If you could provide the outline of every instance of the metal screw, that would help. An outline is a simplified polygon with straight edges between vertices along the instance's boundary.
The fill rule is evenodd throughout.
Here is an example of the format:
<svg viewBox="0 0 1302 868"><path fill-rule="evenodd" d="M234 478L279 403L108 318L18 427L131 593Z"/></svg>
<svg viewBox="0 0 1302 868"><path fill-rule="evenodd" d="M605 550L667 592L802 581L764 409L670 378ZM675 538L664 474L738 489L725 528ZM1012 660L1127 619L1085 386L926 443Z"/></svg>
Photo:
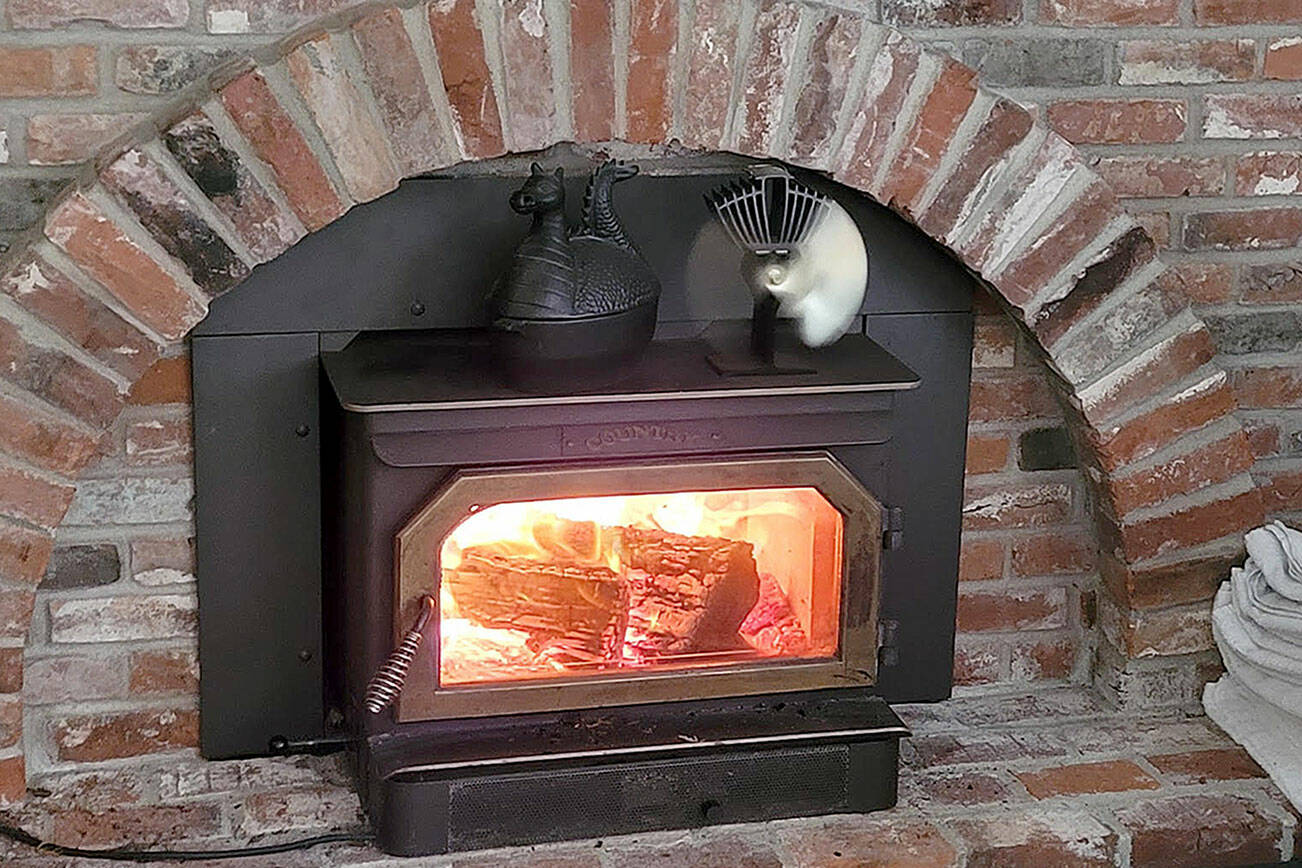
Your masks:
<svg viewBox="0 0 1302 868"><path fill-rule="evenodd" d="M410 309L411 314L418 317L423 315L427 311L425 306L421 301L418 300L411 302Z"/></svg>
<svg viewBox="0 0 1302 868"><path fill-rule="evenodd" d="M305 424L301 424L296 427L295 432L298 437L307 437L310 433L311 430L309 426Z"/></svg>
<svg viewBox="0 0 1302 868"><path fill-rule="evenodd" d="M307 649L303 649L298 652L298 658L300 661L305 663L311 661L313 654L311 650Z"/></svg>

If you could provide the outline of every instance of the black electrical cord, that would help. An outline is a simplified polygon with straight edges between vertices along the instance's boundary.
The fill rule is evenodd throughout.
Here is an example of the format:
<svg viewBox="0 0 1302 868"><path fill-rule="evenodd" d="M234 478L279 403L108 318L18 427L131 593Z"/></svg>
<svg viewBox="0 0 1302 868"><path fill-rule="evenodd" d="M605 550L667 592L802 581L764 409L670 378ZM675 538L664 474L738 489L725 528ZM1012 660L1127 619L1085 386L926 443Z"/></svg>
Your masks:
<svg viewBox="0 0 1302 868"><path fill-rule="evenodd" d="M47 853L60 856L142 863L146 862L214 860L271 855L332 843L369 843L375 839L371 832L349 832L331 833L287 842L230 849L193 851L183 850L136 850L125 846L111 849L86 849L46 842L19 828L0 823L0 835Z"/></svg>

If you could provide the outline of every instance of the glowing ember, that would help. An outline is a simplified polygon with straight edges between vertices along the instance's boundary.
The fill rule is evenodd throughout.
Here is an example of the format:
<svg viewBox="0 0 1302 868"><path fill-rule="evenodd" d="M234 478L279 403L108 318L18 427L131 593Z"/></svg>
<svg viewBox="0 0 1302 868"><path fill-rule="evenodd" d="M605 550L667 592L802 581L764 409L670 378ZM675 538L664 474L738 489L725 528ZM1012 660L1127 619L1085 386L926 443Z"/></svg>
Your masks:
<svg viewBox="0 0 1302 868"><path fill-rule="evenodd" d="M449 685L565 677L633 670L732 665L775 659L825 659L835 655L838 634L842 519L812 487L577 498L491 505L466 519L444 541L440 551L440 684Z"/></svg>

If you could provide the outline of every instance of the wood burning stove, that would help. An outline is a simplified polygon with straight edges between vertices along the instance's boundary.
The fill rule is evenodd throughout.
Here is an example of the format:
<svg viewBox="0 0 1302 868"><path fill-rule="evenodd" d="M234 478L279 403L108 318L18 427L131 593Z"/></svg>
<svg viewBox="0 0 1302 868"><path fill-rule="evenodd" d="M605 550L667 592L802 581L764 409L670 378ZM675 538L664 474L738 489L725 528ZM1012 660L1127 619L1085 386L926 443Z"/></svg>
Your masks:
<svg viewBox="0 0 1302 868"><path fill-rule="evenodd" d="M501 384L476 299L519 231L497 213L512 178L465 178L413 181L304 241L215 304L193 340L203 753L210 758L349 744L366 806L384 847L394 853L423 853L670 827L885 807L894 803L899 722L885 702L939 699L949 694L971 334L970 277L898 218L811 175L808 182L839 196L866 237L874 263L863 322L836 345L811 353L786 336L805 373L726 378L705 361L722 344L743 342L750 298L706 291L732 250L725 238L695 231L710 217L698 204L718 175L628 180L630 227L663 282L658 335L637 367L615 376L517 391ZM396 702L376 715L363 706L368 683L415 620L423 594L438 604Z"/></svg>
<svg viewBox="0 0 1302 868"><path fill-rule="evenodd" d="M707 361L713 346L736 337L734 328L656 344L622 383L523 394L499 383L489 354L468 335L364 335L322 359L337 404L332 436L341 446L336 497L327 511L340 517L338 590L342 705L360 744L368 804L386 848L406 853L552 837L558 824L544 811L486 838L459 819L460 794L491 779L505 794L520 786L551 787L550 804L592 774L614 775L624 796L636 796L652 763L680 763L684 739L702 738L689 726L634 740L616 732L575 755L548 742L555 732L601 720L615 709L627 719L666 719L688 707L711 720L709 757L734 776L756 761L785 771L764 785L764 805L731 798L735 818L893 805L895 743L905 730L870 690L877 677L880 560L892 512L872 492L873 472L856 475L860 450L890 441L894 394L917 387L917 375L865 336L850 336L819 352L790 347L814 373L737 378L719 375ZM363 702L369 681L426 605L434 613L393 707L374 714ZM884 769L853 787L792 799L782 782L810 775L809 763L841 765L840 781L860 753ZM704 779L679 794L691 804L724 803ZM755 709L787 708L797 711L776 733ZM867 717L849 726L845 703L859 706ZM677 808L643 824L682 822ZM612 827L596 821L584 834L605 834Z"/></svg>

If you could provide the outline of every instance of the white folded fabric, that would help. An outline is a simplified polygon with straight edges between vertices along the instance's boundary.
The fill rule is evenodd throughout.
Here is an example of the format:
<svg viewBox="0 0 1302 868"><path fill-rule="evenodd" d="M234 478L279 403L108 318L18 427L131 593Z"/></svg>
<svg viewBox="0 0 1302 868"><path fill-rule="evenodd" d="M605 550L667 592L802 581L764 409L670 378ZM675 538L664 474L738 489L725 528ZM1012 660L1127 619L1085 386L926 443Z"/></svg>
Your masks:
<svg viewBox="0 0 1302 868"><path fill-rule="evenodd" d="M1295 530L1277 521L1249 532L1245 537L1245 545L1251 562L1261 571L1270 587L1279 594L1293 601L1302 603L1302 531Z"/></svg>
<svg viewBox="0 0 1302 868"><path fill-rule="evenodd" d="M1254 568L1249 560L1249 567L1232 569L1230 581L1222 584L1222 591L1228 588L1236 612L1242 619L1253 622L1264 631L1277 635L1285 642L1302 645L1302 606L1280 595L1269 586L1263 574ZM1302 654L1302 647L1297 653Z"/></svg>

